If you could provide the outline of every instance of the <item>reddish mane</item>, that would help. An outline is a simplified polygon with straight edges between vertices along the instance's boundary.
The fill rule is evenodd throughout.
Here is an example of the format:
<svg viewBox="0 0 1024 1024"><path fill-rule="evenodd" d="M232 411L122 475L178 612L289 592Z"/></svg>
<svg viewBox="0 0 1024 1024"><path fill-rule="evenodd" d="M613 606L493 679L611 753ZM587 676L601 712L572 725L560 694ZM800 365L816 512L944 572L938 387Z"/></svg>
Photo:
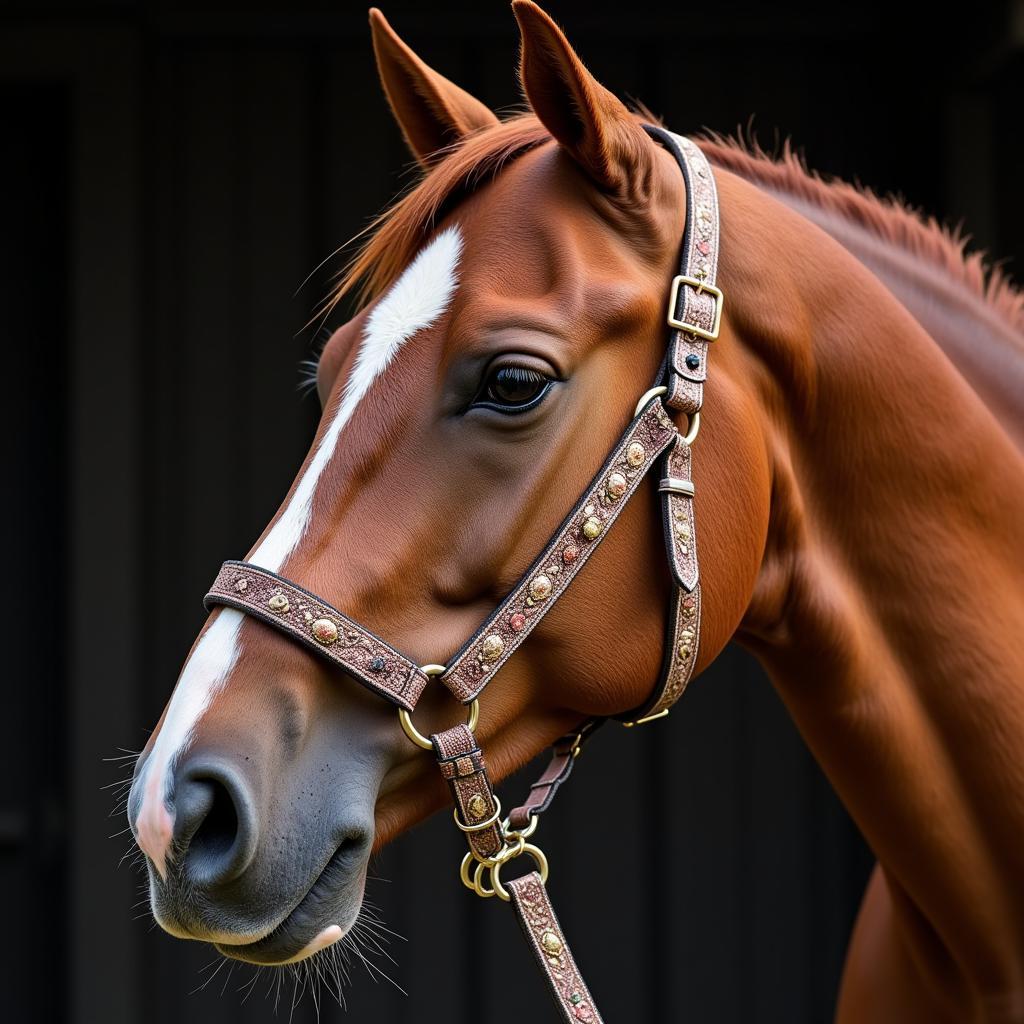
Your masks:
<svg viewBox="0 0 1024 1024"><path fill-rule="evenodd" d="M878 196L867 188L852 185L840 179L826 179L809 169L787 140L777 159L753 143L709 133L700 140L711 161L747 180L799 198L838 215L939 268L990 305L1015 328L1024 329L1024 295L1000 268L987 265L983 252L966 252L968 238L895 198ZM533 114L521 114L466 138L369 226L370 236L342 272L337 287L328 300L328 309L354 290L363 301L379 295L398 277L435 223L458 199L493 178L505 164L551 138Z"/></svg>

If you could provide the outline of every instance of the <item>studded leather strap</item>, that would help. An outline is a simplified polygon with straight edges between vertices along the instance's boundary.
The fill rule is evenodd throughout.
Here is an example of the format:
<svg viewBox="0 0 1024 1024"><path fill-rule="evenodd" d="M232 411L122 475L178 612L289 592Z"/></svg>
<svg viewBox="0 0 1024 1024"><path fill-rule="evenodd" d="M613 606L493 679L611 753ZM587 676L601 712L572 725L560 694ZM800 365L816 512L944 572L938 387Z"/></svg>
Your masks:
<svg viewBox="0 0 1024 1024"><path fill-rule="evenodd" d="M602 1019L577 967L548 896L546 888L537 872L532 872L522 877L505 883L521 926L537 961L547 980L563 1020L569 1024L601 1024Z"/></svg>
<svg viewBox="0 0 1024 1024"><path fill-rule="evenodd" d="M556 602L589 558L661 453L672 443L678 432L658 398L652 398L627 428L620 441L579 502L541 554L512 591L450 662L441 679L456 697L465 702L472 701L533 630L550 607Z"/></svg>
<svg viewBox="0 0 1024 1024"><path fill-rule="evenodd" d="M480 859L494 856L504 847L504 840L498 817L498 806L486 770L481 750L468 726L461 724L440 733L431 736L442 775L448 782L460 821L471 850Z"/></svg>
<svg viewBox="0 0 1024 1024"><path fill-rule="evenodd" d="M680 260L680 277L699 282L698 286L684 283L677 278L671 293L675 300L669 312L677 324L690 325L682 328L672 327L669 342L668 394L665 400L670 407L691 415L699 411L703 403L703 384L706 378L708 339L692 329L713 334L721 313L721 297L715 290L720 240L720 223L717 191L711 167L697 145L688 139L658 127L647 125L645 130L675 157L683 174L686 188L686 220Z"/></svg>
<svg viewBox="0 0 1024 1024"><path fill-rule="evenodd" d="M272 572L242 561L227 561L222 566L203 602L208 610L219 604L234 607L277 628L341 667L386 699L411 712L429 679L416 665L378 637L311 593Z"/></svg>

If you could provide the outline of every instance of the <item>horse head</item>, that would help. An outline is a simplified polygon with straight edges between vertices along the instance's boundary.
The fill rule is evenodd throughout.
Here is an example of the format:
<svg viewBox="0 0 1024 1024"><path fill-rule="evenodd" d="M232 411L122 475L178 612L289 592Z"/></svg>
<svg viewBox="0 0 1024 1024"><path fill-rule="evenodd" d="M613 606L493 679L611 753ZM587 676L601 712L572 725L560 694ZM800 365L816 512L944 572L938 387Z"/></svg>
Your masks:
<svg viewBox="0 0 1024 1024"><path fill-rule="evenodd" d="M425 175L382 219L342 288L362 281L368 298L358 315L333 333L319 361L317 384L324 413L309 453L281 507L247 559L302 585L418 663L445 662L514 585L586 487L654 379L665 353L665 306L684 228L685 186L673 158L646 133L641 120L593 78L548 16L526 0L514 4L522 35L521 83L531 111L501 121L484 105L420 61L375 10L370 20L379 69L390 106ZM235 608L215 607L189 654L170 700L137 765L129 806L130 824L147 859L153 915L173 935L213 942L225 955L262 964L298 960L339 939L358 919L370 853L444 804L445 787L430 759L404 736L391 706L333 665ZM619 715L645 704L659 676L670 589L656 487L643 485L573 584L485 691L477 734L498 780L584 721ZM703 601L698 672L734 634L755 586L767 524L770 486L749 356L729 341L728 321L715 354L715 422L705 428L696 476L701 501ZM440 686L432 685L415 711L417 727L425 733L455 721L460 710Z"/></svg>

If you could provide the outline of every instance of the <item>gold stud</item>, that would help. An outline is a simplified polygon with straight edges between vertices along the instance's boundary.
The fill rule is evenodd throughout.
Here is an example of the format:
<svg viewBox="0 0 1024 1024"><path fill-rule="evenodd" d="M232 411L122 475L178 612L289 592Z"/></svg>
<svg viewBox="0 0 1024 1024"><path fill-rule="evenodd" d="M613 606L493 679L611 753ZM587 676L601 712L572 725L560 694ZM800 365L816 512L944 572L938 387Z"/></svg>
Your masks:
<svg viewBox="0 0 1024 1024"><path fill-rule="evenodd" d="M582 530L583 535L589 540L593 540L598 537L602 530L602 523L596 517L590 516L583 525Z"/></svg>
<svg viewBox="0 0 1024 1024"><path fill-rule="evenodd" d="M606 482L606 492L609 498L613 500L617 500L625 493L627 486L626 478L621 473L613 472L609 476Z"/></svg>
<svg viewBox="0 0 1024 1024"><path fill-rule="evenodd" d="M562 947L562 943L558 936L551 930L546 930L542 935L540 939L540 943L545 953L551 956L557 956L561 953Z"/></svg>
<svg viewBox="0 0 1024 1024"><path fill-rule="evenodd" d="M641 443L634 441L627 446L626 453L626 461L630 466L635 468L641 465L644 461L646 457L646 451Z"/></svg>
<svg viewBox="0 0 1024 1024"><path fill-rule="evenodd" d="M468 802L467 807L467 811L472 820L478 820L482 818L486 815L487 805L483 797L479 794L474 794Z"/></svg>
<svg viewBox="0 0 1024 1024"><path fill-rule="evenodd" d="M268 607L273 611L280 614L288 613L290 606L289 601L285 595L278 593L269 598L268 602Z"/></svg>
<svg viewBox="0 0 1024 1024"><path fill-rule="evenodd" d="M329 618L321 618L314 621L310 627L313 637L321 644L325 646L329 646L338 640L338 629L336 624Z"/></svg>
<svg viewBox="0 0 1024 1024"><path fill-rule="evenodd" d="M487 661L493 661L500 657L504 650L505 645L501 636L495 633L487 636L483 642L481 651L483 659Z"/></svg>
<svg viewBox="0 0 1024 1024"><path fill-rule="evenodd" d="M550 580L545 574L540 574L533 579L529 586L529 593L531 598L535 601L541 601L549 597L552 591L552 585Z"/></svg>
<svg viewBox="0 0 1024 1024"><path fill-rule="evenodd" d="M683 643L679 648L679 654L681 658L686 658L690 655L691 651L690 647Z"/></svg>

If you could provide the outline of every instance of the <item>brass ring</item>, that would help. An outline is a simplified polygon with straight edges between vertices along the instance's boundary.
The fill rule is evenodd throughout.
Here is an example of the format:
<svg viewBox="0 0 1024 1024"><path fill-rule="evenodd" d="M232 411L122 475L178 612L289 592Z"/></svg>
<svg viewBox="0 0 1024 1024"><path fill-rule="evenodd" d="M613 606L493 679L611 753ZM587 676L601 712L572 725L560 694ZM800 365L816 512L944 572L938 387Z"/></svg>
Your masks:
<svg viewBox="0 0 1024 1024"><path fill-rule="evenodd" d="M402 728L408 738L415 744L423 749L432 750L433 746L431 740L419 732L412 722L410 713L404 708L398 708L398 717ZM471 705L467 725L470 731L475 731L479 717L479 701L475 698ZM429 664L421 667L421 671L429 677L437 676L446 671L446 666L435 664Z"/></svg>
<svg viewBox="0 0 1024 1024"><path fill-rule="evenodd" d="M654 397L666 394L669 389L665 386L658 386L650 389L642 395L637 404L634 414L634 418L638 416L648 401Z"/></svg>
<svg viewBox="0 0 1024 1024"><path fill-rule="evenodd" d="M453 808L453 818L457 827L464 833L472 833L484 830L495 824L499 819L501 812L501 804L500 799L494 794L494 799L496 807L495 811L486 821L473 825L466 825L460 821L458 813L458 808Z"/></svg>
<svg viewBox="0 0 1024 1024"><path fill-rule="evenodd" d="M459 873L460 879L465 886L469 889L474 891L474 885L469 876L469 867L475 858L472 851L468 851L464 856L461 863Z"/></svg>
<svg viewBox="0 0 1024 1024"><path fill-rule="evenodd" d="M497 894L495 889L484 889L482 875L484 870L490 866L480 861L474 873L474 878L473 889L480 898L489 898Z"/></svg>
<svg viewBox="0 0 1024 1024"><path fill-rule="evenodd" d="M533 860L540 874L542 883L546 883L548 876L548 862L546 857L540 849L532 844L525 843L521 852L527 853ZM503 901L510 902L510 895L501 882L500 877L501 870L506 860L499 860L491 869L491 878L494 891ZM515 859L511 855L508 859Z"/></svg>
<svg viewBox="0 0 1024 1024"><path fill-rule="evenodd" d="M506 837L518 837L525 840L532 836L539 824L539 816L531 812L530 821L526 828L522 830L514 830L510 828L510 819L506 818L503 823L503 832Z"/></svg>
<svg viewBox="0 0 1024 1024"><path fill-rule="evenodd" d="M690 415L689 425L687 433L682 438L683 443L688 446L692 444L698 434L700 426L700 412L696 411Z"/></svg>

